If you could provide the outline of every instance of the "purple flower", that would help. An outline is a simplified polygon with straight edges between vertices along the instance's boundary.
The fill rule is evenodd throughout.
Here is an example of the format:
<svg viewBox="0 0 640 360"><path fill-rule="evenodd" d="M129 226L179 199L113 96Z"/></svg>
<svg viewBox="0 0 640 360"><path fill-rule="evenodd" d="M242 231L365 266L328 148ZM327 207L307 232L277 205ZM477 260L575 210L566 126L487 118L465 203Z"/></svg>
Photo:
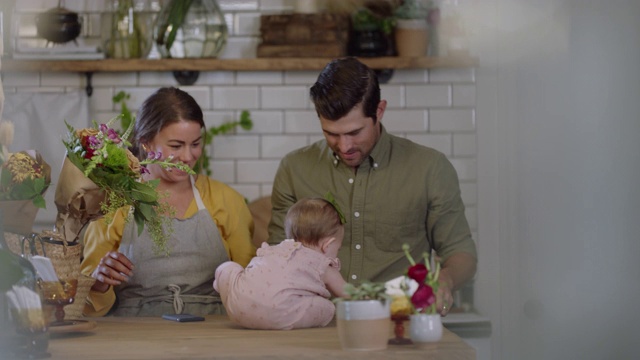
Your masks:
<svg viewBox="0 0 640 360"><path fill-rule="evenodd" d="M147 155L147 159L150 160L159 160L162 158L162 154L160 151L156 152L152 151L149 151Z"/></svg>
<svg viewBox="0 0 640 360"><path fill-rule="evenodd" d="M97 137L92 135L87 138L88 145L93 149L99 149L102 145L102 141L98 138Z"/></svg>
<svg viewBox="0 0 640 360"><path fill-rule="evenodd" d="M113 129L109 128L106 134L109 139L113 142L117 144L121 142L121 140L117 132Z"/></svg>

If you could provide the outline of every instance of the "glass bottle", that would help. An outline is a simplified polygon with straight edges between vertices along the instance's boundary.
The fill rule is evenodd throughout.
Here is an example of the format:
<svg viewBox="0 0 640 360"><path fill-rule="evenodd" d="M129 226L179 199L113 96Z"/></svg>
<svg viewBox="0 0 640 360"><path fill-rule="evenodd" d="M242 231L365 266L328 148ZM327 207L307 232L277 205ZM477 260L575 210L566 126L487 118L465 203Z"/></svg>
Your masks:
<svg viewBox="0 0 640 360"><path fill-rule="evenodd" d="M162 9L157 19L153 37L162 58L192 58L215 57L224 49L227 39L228 31L224 15L215 0L170 0Z"/></svg>
<svg viewBox="0 0 640 360"><path fill-rule="evenodd" d="M147 0L113 0L107 3L107 11L101 14L101 29L103 50L107 58L146 58L152 47L152 38L153 26L158 9L157 2L151 2Z"/></svg>

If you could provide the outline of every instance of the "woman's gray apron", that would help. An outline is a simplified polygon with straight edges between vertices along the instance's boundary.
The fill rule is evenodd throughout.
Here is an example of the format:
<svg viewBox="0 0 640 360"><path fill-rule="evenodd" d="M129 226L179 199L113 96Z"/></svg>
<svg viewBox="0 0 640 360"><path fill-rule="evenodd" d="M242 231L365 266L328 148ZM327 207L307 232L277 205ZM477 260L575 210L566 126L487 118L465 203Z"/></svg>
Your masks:
<svg viewBox="0 0 640 360"><path fill-rule="evenodd" d="M168 243L169 255L154 252L154 244L145 226L142 236L137 237L137 227L134 221L129 221L125 227L119 250L134 263L133 275L129 280L116 287L117 305L112 314L116 316L159 316L166 313L187 313L199 315L225 313L219 295L212 287L216 268L222 263L229 260L218 229L205 206L191 176L191 182L198 211L195 215L187 219L172 219L173 234Z"/></svg>

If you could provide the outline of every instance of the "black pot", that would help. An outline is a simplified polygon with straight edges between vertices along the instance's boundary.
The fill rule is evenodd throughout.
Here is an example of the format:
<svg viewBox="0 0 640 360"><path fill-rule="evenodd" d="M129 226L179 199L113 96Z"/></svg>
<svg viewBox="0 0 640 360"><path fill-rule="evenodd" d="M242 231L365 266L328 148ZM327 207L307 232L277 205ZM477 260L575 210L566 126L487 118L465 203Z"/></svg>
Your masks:
<svg viewBox="0 0 640 360"><path fill-rule="evenodd" d="M370 57L389 56L392 52L392 50L389 37L379 30L354 31L350 33L348 45L348 55L366 57Z"/></svg>
<svg viewBox="0 0 640 360"><path fill-rule="evenodd" d="M79 35L81 31L81 23L79 20L78 14L62 7L56 7L48 10L36 16L36 21L37 35L53 43L65 43L76 39Z"/></svg>

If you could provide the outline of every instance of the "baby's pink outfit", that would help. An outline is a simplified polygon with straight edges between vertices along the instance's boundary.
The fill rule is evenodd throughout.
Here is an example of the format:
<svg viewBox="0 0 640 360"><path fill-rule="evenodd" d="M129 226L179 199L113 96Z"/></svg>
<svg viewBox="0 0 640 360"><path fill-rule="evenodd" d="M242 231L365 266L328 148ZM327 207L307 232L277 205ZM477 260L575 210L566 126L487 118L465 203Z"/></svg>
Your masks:
<svg viewBox="0 0 640 360"><path fill-rule="evenodd" d="M216 270L213 286L220 294L228 315L232 321L244 327L254 329L280 329L284 330L325 326L332 320L335 312L335 306L329 299L331 295L324 284L322 277L329 266L339 268L339 259L332 259L293 240L287 239L279 244L271 246L264 242L256 255L244 270L241 265L231 261L221 264Z"/></svg>

